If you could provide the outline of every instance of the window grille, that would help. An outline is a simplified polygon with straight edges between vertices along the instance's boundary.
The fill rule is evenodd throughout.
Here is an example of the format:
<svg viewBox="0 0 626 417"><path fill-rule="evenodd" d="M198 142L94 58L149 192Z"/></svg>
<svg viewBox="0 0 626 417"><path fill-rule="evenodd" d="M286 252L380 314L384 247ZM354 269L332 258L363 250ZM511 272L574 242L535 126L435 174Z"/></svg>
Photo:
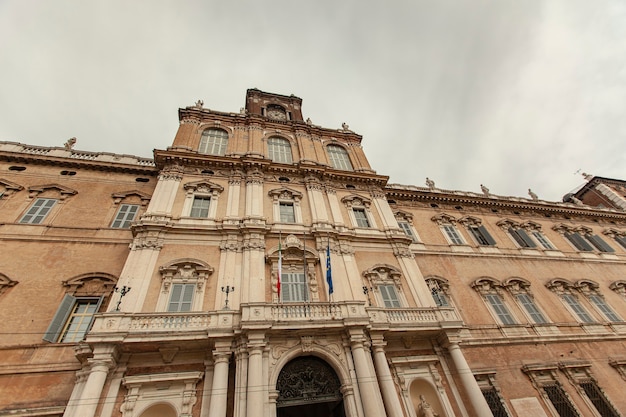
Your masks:
<svg viewBox="0 0 626 417"><path fill-rule="evenodd" d="M483 395L494 417L509 417L509 416L495 387L486 389L482 389Z"/></svg>
<svg viewBox="0 0 626 417"><path fill-rule="evenodd" d="M593 381L587 381L579 384L585 393L599 413L603 417L620 417L616 410L612 406L609 402L602 391L597 384Z"/></svg>
<svg viewBox="0 0 626 417"><path fill-rule="evenodd" d="M547 385L543 387L543 389L552 404L560 417L580 417L561 386L556 384L552 385Z"/></svg>

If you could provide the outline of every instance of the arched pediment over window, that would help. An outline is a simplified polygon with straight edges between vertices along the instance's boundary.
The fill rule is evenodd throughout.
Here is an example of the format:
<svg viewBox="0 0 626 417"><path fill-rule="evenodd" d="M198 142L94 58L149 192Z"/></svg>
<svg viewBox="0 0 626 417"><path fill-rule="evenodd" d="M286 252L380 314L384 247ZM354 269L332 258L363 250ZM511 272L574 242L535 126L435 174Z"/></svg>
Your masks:
<svg viewBox="0 0 626 417"><path fill-rule="evenodd" d="M598 283L592 280L588 279L581 279L575 282L575 284L576 288L584 294L596 293L600 287Z"/></svg>
<svg viewBox="0 0 626 417"><path fill-rule="evenodd" d="M186 259L178 259L160 267L159 271L161 274L165 289L167 290L173 281L185 283L196 283L198 289L202 289L202 287L214 270L211 266L204 262L196 259L184 258Z"/></svg>
<svg viewBox="0 0 626 417"><path fill-rule="evenodd" d="M496 279L487 276L483 276L475 280L471 285L475 290L482 294L490 293L494 292L499 292L502 286L500 282Z"/></svg>
<svg viewBox="0 0 626 417"><path fill-rule="evenodd" d="M281 255L283 264L287 264L291 262L302 264L304 258L307 260L307 265L313 264L314 265L319 262L319 258L318 254L311 245L311 247L305 245L297 236L290 234L281 241ZM272 263L277 263L279 258L279 249L277 245L268 252L266 259Z"/></svg>
<svg viewBox="0 0 626 417"><path fill-rule="evenodd" d="M385 264L377 264L363 272L362 275L373 285L388 283L392 283L398 286L401 284L401 277L402 275L399 269L391 265Z"/></svg>
<svg viewBox="0 0 626 417"><path fill-rule="evenodd" d="M551 290L557 293L562 293L568 291L576 287L573 283L566 279L562 278L555 278L546 283L546 287Z"/></svg>
<svg viewBox="0 0 626 417"><path fill-rule="evenodd" d="M440 225L445 224L455 224L457 221L455 217L446 213L442 213L432 217L431 220L435 222Z"/></svg>
<svg viewBox="0 0 626 417"><path fill-rule="evenodd" d="M66 293L75 297L88 296L103 296L105 297L111 294L117 283L118 278L111 274L99 272L93 272L79 275L63 282L63 286L67 288Z"/></svg>
<svg viewBox="0 0 626 417"><path fill-rule="evenodd" d="M530 281L520 277L510 277L504 281L502 285L508 289L508 290L513 292L526 291L531 285Z"/></svg>

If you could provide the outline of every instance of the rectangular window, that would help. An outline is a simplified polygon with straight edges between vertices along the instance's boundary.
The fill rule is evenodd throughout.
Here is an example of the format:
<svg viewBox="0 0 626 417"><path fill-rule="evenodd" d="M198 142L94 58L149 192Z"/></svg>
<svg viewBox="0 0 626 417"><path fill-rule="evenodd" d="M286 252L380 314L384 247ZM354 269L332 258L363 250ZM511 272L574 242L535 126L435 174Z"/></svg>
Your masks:
<svg viewBox="0 0 626 417"><path fill-rule="evenodd" d="M281 294L284 302L301 302L308 301L308 292L306 286L305 276L304 273L283 273L281 276Z"/></svg>
<svg viewBox="0 0 626 417"><path fill-rule="evenodd" d="M139 205L127 204L122 204L119 209L115 218L111 226L113 228L129 228L131 223L133 222L139 209Z"/></svg>
<svg viewBox="0 0 626 417"><path fill-rule="evenodd" d="M20 220L19 223L28 224L40 224L44 219L50 211L57 201L56 199L38 198L32 205Z"/></svg>
<svg viewBox="0 0 626 417"><path fill-rule="evenodd" d="M390 308L400 308L400 304L396 290L395 285L379 285L378 287L385 307Z"/></svg>
<svg viewBox="0 0 626 417"><path fill-rule="evenodd" d="M98 311L102 301L102 297L83 297L79 298L66 294L60 305L43 338L45 340L53 343L58 342L68 343L81 341L90 328L94 316Z"/></svg>
<svg viewBox="0 0 626 417"><path fill-rule="evenodd" d="M168 305L168 312L186 312L191 311L192 304L195 286L195 284L172 284L171 289L170 299Z"/></svg>
<svg viewBox="0 0 626 417"><path fill-rule="evenodd" d="M279 202L280 216L280 222L285 223L295 223L295 214L294 207L293 203L285 202Z"/></svg>
<svg viewBox="0 0 626 417"><path fill-rule="evenodd" d="M491 236L485 227L481 225L479 226L472 225L468 227L468 229L479 245L484 246L492 246L497 245L495 241Z"/></svg>
<svg viewBox="0 0 626 417"><path fill-rule="evenodd" d="M509 233L514 239L520 247L525 248L535 248L536 246L535 242L532 240L525 230L521 229L516 229L511 226L508 230Z"/></svg>
<svg viewBox="0 0 626 417"><path fill-rule="evenodd" d="M365 209L359 208L353 208L353 211L356 221L358 227L369 228L370 224L366 214Z"/></svg>
<svg viewBox="0 0 626 417"><path fill-rule="evenodd" d="M547 323L547 321L543 315L539 310L535 304L531 296L527 294L518 294L516 297L519 302L523 307L528 314L535 323L542 324Z"/></svg>
<svg viewBox="0 0 626 417"><path fill-rule="evenodd" d="M595 381L591 380L591 381L584 382L579 384L589 399L602 417L619 417L619 415L610 403L600 388Z"/></svg>
<svg viewBox="0 0 626 417"><path fill-rule="evenodd" d="M604 241L600 236L591 234L587 234L589 235L586 235L587 240L592 243L592 245L596 247L599 251L604 252L611 253L616 251Z"/></svg>
<svg viewBox="0 0 626 417"><path fill-rule="evenodd" d="M578 413L566 395L563 389L560 385L555 384L553 385L547 385L543 387L543 389L552 404L556 410L560 417L579 417Z"/></svg>
<svg viewBox="0 0 626 417"><path fill-rule="evenodd" d="M458 231L455 226L454 226L450 224L444 224L442 227L451 243L452 244L457 245L461 245L465 243L459 234Z"/></svg>
<svg viewBox="0 0 626 417"><path fill-rule="evenodd" d="M494 417L509 417L498 392L495 387L490 387L492 388L481 389L483 395Z"/></svg>
<svg viewBox="0 0 626 417"><path fill-rule="evenodd" d="M190 217L197 218L208 218L209 213L210 197L203 197L195 196L193 202Z"/></svg>
<svg viewBox="0 0 626 417"><path fill-rule="evenodd" d="M539 231L533 231L532 234L539 242L544 248L545 249L551 250L555 249L554 247L543 234Z"/></svg>
<svg viewBox="0 0 626 417"><path fill-rule="evenodd" d="M504 304L500 296L496 294L487 294L485 297L493 309L501 323L507 325L517 324Z"/></svg>
<svg viewBox="0 0 626 417"><path fill-rule="evenodd" d="M624 249L626 249L626 236L622 236L617 235L616 234L615 239Z"/></svg>
<svg viewBox="0 0 626 417"><path fill-rule="evenodd" d="M399 226L407 236L412 237L410 238L414 241L412 242L417 242L417 239L409 223L405 221L398 221Z"/></svg>
<svg viewBox="0 0 626 417"><path fill-rule="evenodd" d="M562 297L572 310L578 317L583 323L594 323L595 321L572 294L563 294Z"/></svg>
<svg viewBox="0 0 626 417"><path fill-rule="evenodd" d="M572 233L568 232L563 235L574 245L574 247L581 251L593 251L594 249L584 238L584 237L577 233Z"/></svg>
<svg viewBox="0 0 626 417"><path fill-rule="evenodd" d="M596 306L609 321L614 322L619 322L623 321L612 309L606 302L602 296L592 294L588 296L588 297L591 302Z"/></svg>

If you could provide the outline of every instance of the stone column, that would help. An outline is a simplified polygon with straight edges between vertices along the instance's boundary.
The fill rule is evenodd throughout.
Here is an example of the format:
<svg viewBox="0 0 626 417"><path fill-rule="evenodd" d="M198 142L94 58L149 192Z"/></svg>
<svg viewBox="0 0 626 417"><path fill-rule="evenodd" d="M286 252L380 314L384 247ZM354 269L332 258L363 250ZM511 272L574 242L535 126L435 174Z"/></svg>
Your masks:
<svg viewBox="0 0 626 417"><path fill-rule="evenodd" d="M202 394L202 399L201 406L200 417L209 417L209 409L211 401L211 397L213 377L214 364L211 359L207 359L204 363L205 367L204 382Z"/></svg>
<svg viewBox="0 0 626 417"><path fill-rule="evenodd" d="M247 346L242 343L237 347L235 359L237 363L235 381L235 394L234 417L245 417L246 415L247 402L248 356Z"/></svg>
<svg viewBox="0 0 626 417"><path fill-rule="evenodd" d="M372 336L372 346L374 353L374 364L385 407L388 417L403 417L403 414L401 406L384 350L385 342L382 335L375 336L377 337Z"/></svg>
<svg viewBox="0 0 626 417"><path fill-rule="evenodd" d="M381 396L376 381L376 375L371 372L372 367L371 358L367 353L364 345L365 337L362 330L350 330L352 357L353 355L357 379L363 405L364 417L378 417L386 415Z"/></svg>
<svg viewBox="0 0 626 417"><path fill-rule="evenodd" d="M458 374L460 378L465 391L469 398L471 404L477 416L486 417L493 417L492 413L462 352L458 344L453 342L448 347L452 360L454 363Z"/></svg>
<svg viewBox="0 0 626 417"><path fill-rule="evenodd" d="M213 354L214 365L213 374L213 381L211 389L211 398L209 408L209 417L226 417L227 405L228 379L230 353L230 343L223 343L217 342Z"/></svg>
<svg viewBox="0 0 626 417"><path fill-rule="evenodd" d="M116 350L114 346L104 345L106 346L97 346L94 350L94 356L87 361L89 365L89 373L81 394L73 411L73 416L88 417L94 417L102 395L102 391L108 375L109 370L116 366L116 357L115 359Z"/></svg>
<svg viewBox="0 0 626 417"><path fill-rule="evenodd" d="M247 417L263 417L265 397L263 388L264 384L263 377L263 351L265 343L263 334L257 334L255 335L249 335L248 346L248 375L247 398Z"/></svg>

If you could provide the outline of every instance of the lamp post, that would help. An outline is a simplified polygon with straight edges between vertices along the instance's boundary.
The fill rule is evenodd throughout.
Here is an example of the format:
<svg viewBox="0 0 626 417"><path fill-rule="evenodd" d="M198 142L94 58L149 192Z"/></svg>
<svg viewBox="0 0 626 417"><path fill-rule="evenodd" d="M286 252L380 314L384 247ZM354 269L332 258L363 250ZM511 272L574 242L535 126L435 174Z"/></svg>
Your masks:
<svg viewBox="0 0 626 417"><path fill-rule="evenodd" d="M122 298L131 290L131 287L124 286L121 288L120 288L116 286L114 290L116 293L120 293L120 297L118 302L117 303L115 311L119 311L121 302L122 302Z"/></svg>
<svg viewBox="0 0 626 417"><path fill-rule="evenodd" d="M363 293L366 295L369 307L370 305L371 307L371 300L369 294L372 290L373 292L373 288L369 287L369 289L367 286L363 286L362 289L363 289Z"/></svg>
<svg viewBox="0 0 626 417"><path fill-rule="evenodd" d="M236 287L228 286L222 286L220 290L226 294L225 304L224 309L227 310L229 309L228 303L229 301L228 299L229 293L234 292L235 288Z"/></svg>

